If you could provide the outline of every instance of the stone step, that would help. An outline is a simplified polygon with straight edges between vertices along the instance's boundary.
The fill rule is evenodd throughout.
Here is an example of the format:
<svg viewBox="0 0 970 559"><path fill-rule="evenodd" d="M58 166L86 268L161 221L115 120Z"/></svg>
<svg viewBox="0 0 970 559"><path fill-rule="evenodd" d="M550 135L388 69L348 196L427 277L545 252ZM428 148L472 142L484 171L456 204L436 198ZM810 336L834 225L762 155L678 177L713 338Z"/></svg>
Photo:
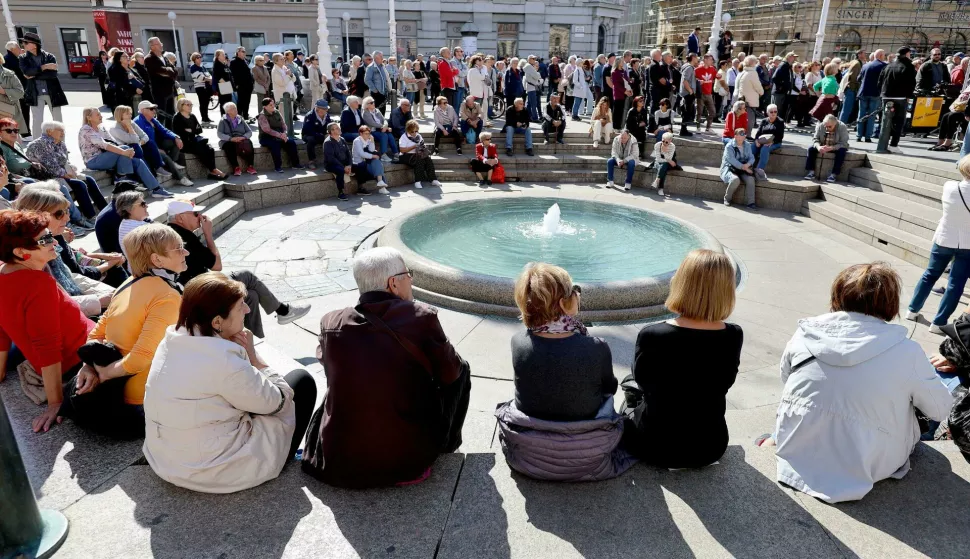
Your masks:
<svg viewBox="0 0 970 559"><path fill-rule="evenodd" d="M878 248L916 266L923 267L927 266L931 244L923 238L865 216L827 200L814 199L805 201L802 208L802 214L838 231Z"/></svg>
<svg viewBox="0 0 970 559"><path fill-rule="evenodd" d="M866 155L869 167L881 171L889 172L897 175L942 186L947 181L952 180L961 181L962 177L953 163L941 162L925 158L903 157L896 155L870 154Z"/></svg>
<svg viewBox="0 0 970 559"><path fill-rule="evenodd" d="M889 193L875 191L863 186L831 184L826 183L821 186L824 199L858 214L894 227L927 240L932 240L938 222L942 214L942 210L914 203Z"/></svg>
<svg viewBox="0 0 970 559"><path fill-rule="evenodd" d="M897 174L893 171L887 171L885 166L880 166L884 170L879 170L872 168L855 168L850 171L849 181L854 184L868 188L872 190L886 193L909 202L937 209L941 207L942 185Z"/></svg>

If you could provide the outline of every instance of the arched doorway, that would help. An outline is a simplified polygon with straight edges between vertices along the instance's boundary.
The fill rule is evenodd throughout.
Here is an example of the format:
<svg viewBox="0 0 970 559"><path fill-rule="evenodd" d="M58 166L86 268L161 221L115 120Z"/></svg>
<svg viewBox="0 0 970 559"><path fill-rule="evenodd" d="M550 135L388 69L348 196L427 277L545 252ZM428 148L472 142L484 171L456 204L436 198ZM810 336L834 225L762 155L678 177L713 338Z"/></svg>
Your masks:
<svg viewBox="0 0 970 559"><path fill-rule="evenodd" d="M957 52L967 52L967 37L962 33L958 32L954 32L944 43L942 48L944 57L945 56L951 55Z"/></svg>
<svg viewBox="0 0 970 559"><path fill-rule="evenodd" d="M606 53L606 29L605 25L598 25L597 42L597 54L601 54ZM621 39L621 43L623 42Z"/></svg>
<svg viewBox="0 0 970 559"><path fill-rule="evenodd" d="M853 60L855 58L854 53L862 47L862 39L860 34L854 29L849 29L840 33L837 40L833 54L833 56L838 57L845 61Z"/></svg>

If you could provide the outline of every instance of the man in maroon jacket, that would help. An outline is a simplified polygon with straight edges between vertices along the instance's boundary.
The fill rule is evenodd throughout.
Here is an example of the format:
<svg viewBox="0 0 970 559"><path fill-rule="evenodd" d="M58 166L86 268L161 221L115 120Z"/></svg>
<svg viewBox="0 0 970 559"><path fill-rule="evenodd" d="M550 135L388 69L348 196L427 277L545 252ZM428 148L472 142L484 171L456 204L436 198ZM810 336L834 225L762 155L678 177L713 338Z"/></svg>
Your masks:
<svg viewBox="0 0 970 559"><path fill-rule="evenodd" d="M331 485L356 488L382 486L425 480L438 454L455 451L461 444L461 431L470 399L470 369L445 336L434 308L413 300L411 274L398 250L382 246L361 253L355 258L353 272L361 294L358 306L330 312L322 318L318 357L324 366L328 387L326 399L311 421L302 466L304 471Z"/></svg>

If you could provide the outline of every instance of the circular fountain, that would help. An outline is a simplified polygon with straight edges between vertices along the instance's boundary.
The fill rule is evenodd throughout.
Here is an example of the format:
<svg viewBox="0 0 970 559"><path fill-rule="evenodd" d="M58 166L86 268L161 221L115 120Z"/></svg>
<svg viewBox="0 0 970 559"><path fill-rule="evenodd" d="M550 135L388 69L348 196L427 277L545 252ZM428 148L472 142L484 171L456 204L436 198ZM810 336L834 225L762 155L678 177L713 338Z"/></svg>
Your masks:
<svg viewBox="0 0 970 559"><path fill-rule="evenodd" d="M377 245L399 248L414 273L415 294L421 300L467 312L517 317L512 285L526 263L541 260L564 267L582 288L582 318L586 320L632 320L666 313L663 303L669 291L669 281L683 257L692 249L703 248L722 251L720 243L707 232L672 216L624 205L566 198L504 197L495 199L457 201L414 212L392 222L381 232Z"/></svg>

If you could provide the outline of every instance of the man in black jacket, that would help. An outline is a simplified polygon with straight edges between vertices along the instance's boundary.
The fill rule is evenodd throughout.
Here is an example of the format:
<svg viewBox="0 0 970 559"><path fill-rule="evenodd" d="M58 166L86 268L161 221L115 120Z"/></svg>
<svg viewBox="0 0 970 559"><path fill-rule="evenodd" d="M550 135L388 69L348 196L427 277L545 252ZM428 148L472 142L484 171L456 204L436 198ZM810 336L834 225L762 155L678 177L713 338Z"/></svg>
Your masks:
<svg viewBox="0 0 970 559"><path fill-rule="evenodd" d="M100 51L97 60L95 61L93 70L95 76L98 80L102 98L103 105L110 107L113 106L109 98L109 93L106 86L108 81L107 70L107 66L110 62L105 51Z"/></svg>
<svg viewBox="0 0 970 559"><path fill-rule="evenodd" d="M787 101L792 89L794 85L794 80L793 65L797 56L794 51L787 53L784 61L776 68L771 78L771 102L778 107L778 113L783 119L788 114L787 109Z"/></svg>
<svg viewBox="0 0 970 559"><path fill-rule="evenodd" d="M917 88L920 93L928 96L935 86L941 83L950 83L949 71L945 63L941 62L942 54L940 48L933 48L931 51L931 60L924 62L918 71L917 80Z"/></svg>
<svg viewBox="0 0 970 559"><path fill-rule="evenodd" d="M542 126L544 137L545 138L544 145L551 143L549 138L551 133L555 133L555 142L561 144L565 144L563 138L566 126L566 121L562 107L559 103L560 98L559 93L553 93L550 98L550 102L546 105Z"/></svg>
<svg viewBox="0 0 970 559"><path fill-rule="evenodd" d="M32 129L39 131L44 118L44 105L49 106L54 121L63 121L61 107L67 105L68 101L59 81L57 73L58 65L54 55L42 49L40 37L34 33L26 33L23 38L24 50L19 57L20 68L26 81L24 86L26 102L33 108L32 121Z"/></svg>
<svg viewBox="0 0 970 559"><path fill-rule="evenodd" d="M651 54L653 60L648 71L650 82L651 114L658 110L660 100L665 98L669 100L672 87L673 77L668 64L663 58L659 49L654 49Z"/></svg>
<svg viewBox="0 0 970 559"><path fill-rule="evenodd" d="M255 81L246 58L246 52L244 47L239 47L236 51L235 56L229 65L230 72L235 86L238 99L237 102L239 113L246 121L252 123L255 119L251 119L249 113L250 103L254 88Z"/></svg>
<svg viewBox="0 0 970 559"><path fill-rule="evenodd" d="M890 147L897 147L904 127L909 98L913 97L916 83L916 70L910 58L911 48L902 46L897 52L896 60L885 67L879 76L879 83L883 105L889 100L894 100L895 108L892 124L892 132L890 142Z"/></svg>
<svg viewBox="0 0 970 559"><path fill-rule="evenodd" d="M6 45L7 50L4 56L4 66L14 72L26 90L26 80L19 63L19 57L24 51L16 41L9 41ZM30 119L30 105L25 98L21 98L19 101L26 126L24 130L21 130L21 137L26 138L31 138Z"/></svg>
<svg viewBox="0 0 970 559"><path fill-rule="evenodd" d="M551 102L551 98L558 90L558 83L562 77L562 73L559 67L559 59L557 56L553 56L550 61L547 71L548 79L548 85L549 93L548 91L547 103Z"/></svg>
<svg viewBox="0 0 970 559"><path fill-rule="evenodd" d="M145 66L148 70L154 101L164 113L161 119L166 126L171 127L171 121L175 113L175 89L177 82L177 70L164 57L163 45L159 37L151 37L148 42L150 53L145 58Z"/></svg>

